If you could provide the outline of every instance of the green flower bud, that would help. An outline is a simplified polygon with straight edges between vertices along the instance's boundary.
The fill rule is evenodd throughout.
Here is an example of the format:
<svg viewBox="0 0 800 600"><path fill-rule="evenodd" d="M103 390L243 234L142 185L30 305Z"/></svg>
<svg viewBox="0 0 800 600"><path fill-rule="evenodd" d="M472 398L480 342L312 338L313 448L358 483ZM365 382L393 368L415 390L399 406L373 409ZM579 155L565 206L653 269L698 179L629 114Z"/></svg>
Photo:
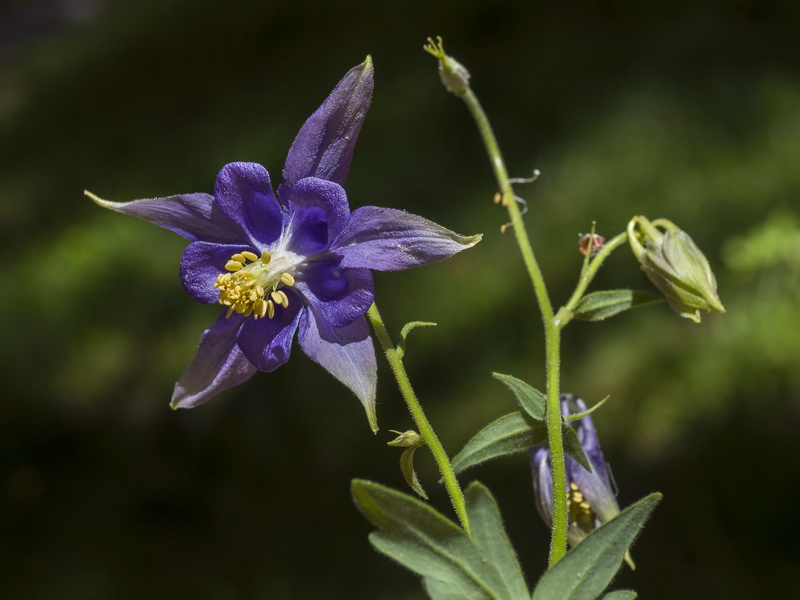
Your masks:
<svg viewBox="0 0 800 600"><path fill-rule="evenodd" d="M628 237L633 252L649 279L664 295L671 308L681 316L700 323L700 310L724 313L725 310L718 296L716 279L706 258L688 234L666 219L658 219L652 222L641 216L633 218L628 225Z"/></svg>
<svg viewBox="0 0 800 600"><path fill-rule="evenodd" d="M421 437L416 431L412 430L401 432L394 430L389 430L393 433L399 434L397 438L387 444L391 446L408 448L411 447L419 447L425 444Z"/></svg>
<svg viewBox="0 0 800 600"><path fill-rule="evenodd" d="M439 35L435 41L428 37L428 43L422 47L427 52L439 60L439 72L440 78L446 90L460 97L464 95L469 88L470 73L463 65L444 52L442 39Z"/></svg>

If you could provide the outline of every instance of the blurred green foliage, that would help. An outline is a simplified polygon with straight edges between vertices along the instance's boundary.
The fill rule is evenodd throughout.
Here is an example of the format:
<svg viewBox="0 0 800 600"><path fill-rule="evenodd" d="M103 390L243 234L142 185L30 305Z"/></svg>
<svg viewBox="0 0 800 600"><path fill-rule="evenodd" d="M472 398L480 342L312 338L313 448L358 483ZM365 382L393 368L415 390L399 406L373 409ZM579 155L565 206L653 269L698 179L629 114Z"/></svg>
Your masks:
<svg viewBox="0 0 800 600"><path fill-rule="evenodd" d="M376 65L376 94L348 179L349 202L409 209L463 233L485 232L483 244L447 262L416 271L376 275L376 292L386 323L397 332L406 321L422 319L440 324L411 336L406 359L416 388L451 456L486 422L513 409L513 399L489 374L501 370L543 387L543 347L539 318L512 238L499 232L505 214L492 203L494 179L465 107L441 88L433 61L420 50L427 35L442 34L449 52L469 68L514 176L542 169L538 183L517 187L531 208L525 217L556 304L566 301L580 266L576 235L596 226L606 237L622 231L631 215L669 218L691 234L715 268L726 316L710 315L698 326L677 317L662 303L600 323L574 323L565 331L563 387L591 402L612 395L595 417L625 505L656 489L666 496L634 552L639 569L618 581L646 598L786 598L797 595L796 505L800 498L800 335L800 84L796 8L792 2L627 3L455 2L349 3L149 0L108 3L89 21L31 38L2 63L0 75L0 267L1 395L0 408L0 588L6 597L421 598L416 579L372 552L365 537L369 528L351 504L347 486L356 475L404 489L388 430L412 426L389 374L381 365L378 414L383 431L373 438L356 399L299 352L276 373L260 375L201 409L172 413L167 407L172 388L216 310L195 304L179 286L176 270L184 241L147 224L102 211L81 195L84 187L113 201L212 189L217 170L234 159L262 162L276 179L295 133L346 70L371 53ZM494 491L530 578L545 566L547 532L535 513L526 458L521 456L470 472ZM628 250L623 248L604 267L594 288L650 287ZM448 509L429 457L417 453L420 478L440 510Z"/></svg>

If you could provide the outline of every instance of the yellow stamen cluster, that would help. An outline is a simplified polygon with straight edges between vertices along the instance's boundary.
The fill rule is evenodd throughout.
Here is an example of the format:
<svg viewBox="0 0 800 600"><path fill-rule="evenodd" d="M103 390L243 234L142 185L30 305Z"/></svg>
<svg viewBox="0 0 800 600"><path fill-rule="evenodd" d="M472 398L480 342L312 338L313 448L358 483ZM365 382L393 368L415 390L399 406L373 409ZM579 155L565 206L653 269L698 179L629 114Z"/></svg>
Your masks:
<svg viewBox="0 0 800 600"><path fill-rule="evenodd" d="M594 513L590 505L586 500L578 486L575 482L570 482L569 489L566 493L569 513L569 520L570 524L574 524L586 530L591 530L594 525Z"/></svg>
<svg viewBox="0 0 800 600"><path fill-rule="evenodd" d="M270 252L265 251L259 256L249 251L233 254L224 267L229 273L219 274L213 287L219 289L220 293L219 303L229 307L226 315L227 319L235 312L246 317L253 315L255 319L267 317L271 319L275 316L276 305L288 309L289 299L285 292L277 288L282 285L293 287L295 282L294 277L288 272L280 273L279 277L269 276L265 281L265 274L269 272L265 267L271 262Z"/></svg>

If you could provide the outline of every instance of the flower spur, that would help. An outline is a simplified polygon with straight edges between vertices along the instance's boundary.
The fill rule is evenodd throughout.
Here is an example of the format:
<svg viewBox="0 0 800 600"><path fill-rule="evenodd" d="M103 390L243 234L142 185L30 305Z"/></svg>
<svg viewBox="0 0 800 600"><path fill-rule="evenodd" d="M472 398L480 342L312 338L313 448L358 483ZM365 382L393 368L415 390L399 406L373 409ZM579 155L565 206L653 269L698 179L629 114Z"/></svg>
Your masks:
<svg viewBox="0 0 800 600"><path fill-rule="evenodd" d="M365 314L373 302L372 270L401 270L441 260L477 243L481 236L463 237L421 217L399 210L366 206L351 212L343 185L352 157L353 149L371 101L373 82L373 62L369 59L349 71L315 113L305 122L289 151L277 195L273 191L268 171L256 163L232 163L223 167L216 180L214 195L195 193L121 203L106 201L86 192L99 206L145 219L190 241L181 261L180 278L186 290L201 303L224 305L216 322L202 334L195 357L175 385L171 407L190 408L206 402L215 395L250 378L258 370L269 372L288 361L295 333L304 352L355 393L364 406L372 429L377 432L375 409L376 369L375 353Z"/></svg>

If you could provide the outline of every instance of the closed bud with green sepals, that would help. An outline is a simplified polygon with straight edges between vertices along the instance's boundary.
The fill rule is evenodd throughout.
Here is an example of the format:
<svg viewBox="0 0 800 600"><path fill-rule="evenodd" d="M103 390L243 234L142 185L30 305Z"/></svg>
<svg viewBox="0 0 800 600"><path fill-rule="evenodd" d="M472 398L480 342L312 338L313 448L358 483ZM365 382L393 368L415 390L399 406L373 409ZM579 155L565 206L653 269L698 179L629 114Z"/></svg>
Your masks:
<svg viewBox="0 0 800 600"><path fill-rule="evenodd" d="M632 219L628 225L628 238L634 254L650 280L664 295L671 308L681 316L700 323L700 310L724 313L725 311L717 293L717 282L706 258L688 234L666 219L649 220L640 215Z"/></svg>

